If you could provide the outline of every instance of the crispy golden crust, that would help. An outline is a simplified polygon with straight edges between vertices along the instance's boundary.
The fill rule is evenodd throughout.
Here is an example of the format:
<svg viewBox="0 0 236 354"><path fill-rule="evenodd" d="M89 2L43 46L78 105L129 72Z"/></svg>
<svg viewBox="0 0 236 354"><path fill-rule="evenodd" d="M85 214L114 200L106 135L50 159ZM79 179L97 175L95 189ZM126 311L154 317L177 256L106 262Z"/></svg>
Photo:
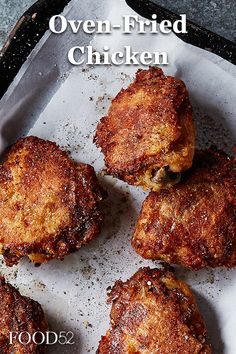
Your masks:
<svg viewBox="0 0 236 354"><path fill-rule="evenodd" d="M195 142L195 130L192 115L192 110L185 84L180 80L169 76L165 76L160 68L150 67L149 70L138 70L135 81L126 89L122 89L113 101L107 116L102 118L97 128L95 139L96 144L100 146L105 156L105 162L108 173L134 185L140 185L145 188L158 189L164 184L173 184L176 176L172 174L173 178L166 178L166 172L178 173L189 168L192 164ZM161 168L161 176L157 175L157 171Z"/></svg>
<svg viewBox="0 0 236 354"><path fill-rule="evenodd" d="M61 259L66 255L78 249L92 239L99 233L102 216L100 209L100 203L103 196L103 192L98 183L96 176L92 167L85 164L76 164L54 143L34 137L27 137L18 141L9 151L4 162L0 167L0 251L4 256L6 263L10 265L17 263L20 257L27 256L34 262L43 262L54 258Z"/></svg>
<svg viewBox="0 0 236 354"><path fill-rule="evenodd" d="M39 303L29 298L22 296L14 287L9 284L5 283L4 277L0 276L0 298L1 303L0 332L0 353L9 354L15 353L20 354L40 354L45 352L45 344L37 345L32 341L28 344L22 345L18 339L13 339L12 344L10 344L10 332L16 333L27 332L32 336L35 332L39 331L45 333L48 329L48 325L41 307ZM22 341L26 343L29 339L27 335L22 335ZM35 337L37 342L39 343L43 340L40 334Z"/></svg>
<svg viewBox="0 0 236 354"><path fill-rule="evenodd" d="M150 193L143 204L142 210L132 240L132 244L135 249L142 257L152 259L160 259L170 263L180 264L191 269L199 269L207 266L212 267L224 266L229 267L236 267L236 162L234 157L230 157L220 151L208 150L206 151L198 151L195 156L192 169L186 172L181 182L170 190Z"/></svg>
<svg viewBox="0 0 236 354"><path fill-rule="evenodd" d="M162 270L142 268L126 282L117 281L109 296L109 301L112 302L111 319L111 328L101 340L96 354L192 354L211 354L211 347L206 343L206 331L204 323L196 304L193 294L187 285L183 282L176 279L173 273Z"/></svg>

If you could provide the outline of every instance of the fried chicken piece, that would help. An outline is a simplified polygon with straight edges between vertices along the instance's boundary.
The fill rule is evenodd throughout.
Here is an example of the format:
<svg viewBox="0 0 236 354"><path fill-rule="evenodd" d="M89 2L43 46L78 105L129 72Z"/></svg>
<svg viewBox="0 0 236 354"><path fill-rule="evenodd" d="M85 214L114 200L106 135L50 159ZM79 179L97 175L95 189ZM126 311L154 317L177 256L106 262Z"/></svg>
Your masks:
<svg viewBox="0 0 236 354"><path fill-rule="evenodd" d="M14 353L19 354L40 354L45 352L45 344L39 345L35 344L32 339L33 334L38 331L44 334L48 329L48 325L41 307L39 303L27 297L21 295L17 289L5 282L4 278L0 275L0 295L1 303L0 332L0 352L6 354L10 354ZM29 342L29 338L27 334L22 334L21 341L24 343L30 342L28 344L21 344L18 335L23 332L27 332L31 335L31 339ZM35 337L35 341L39 343L43 341L42 335L38 333ZM10 332L12 332L12 345L10 340L11 338Z"/></svg>
<svg viewBox="0 0 236 354"><path fill-rule="evenodd" d="M111 318L111 328L101 340L96 354L129 354L133 353L140 354L211 354L211 347L206 342L206 329L202 318L200 314L194 297L188 285L181 281L175 278L173 273L163 270L144 268L135 273L127 282L117 281L109 296L109 302L112 303Z"/></svg>
<svg viewBox="0 0 236 354"><path fill-rule="evenodd" d="M102 118L98 126L94 140L101 149L105 156L105 162L108 173L133 185L139 185L146 189L157 190L163 186L170 186L179 181L180 173L191 166L194 153L195 141L195 130L192 115L192 109L185 83L178 79L170 76L165 76L160 68L150 67L149 70L137 70L135 81L126 89L122 89L113 101L107 116Z"/></svg>
<svg viewBox="0 0 236 354"><path fill-rule="evenodd" d="M217 267L221 266L230 267L236 266L236 161L234 157L230 157L221 151L209 149L205 151L197 151L192 168L185 173L181 182L169 190L165 190L150 193L144 202L132 241L133 248L144 258L156 260L163 260L169 263L179 264L195 270L206 267Z"/></svg>
<svg viewBox="0 0 236 354"><path fill-rule="evenodd" d="M62 151L55 143L34 137L27 137L18 141L9 151L4 162L0 167L0 253L4 255L6 264L10 266L17 263L21 257L27 256L34 262L44 262L54 258L61 259L80 248L98 235L102 218L100 207L104 193L99 185L93 168L85 164L73 162L66 153Z"/></svg>

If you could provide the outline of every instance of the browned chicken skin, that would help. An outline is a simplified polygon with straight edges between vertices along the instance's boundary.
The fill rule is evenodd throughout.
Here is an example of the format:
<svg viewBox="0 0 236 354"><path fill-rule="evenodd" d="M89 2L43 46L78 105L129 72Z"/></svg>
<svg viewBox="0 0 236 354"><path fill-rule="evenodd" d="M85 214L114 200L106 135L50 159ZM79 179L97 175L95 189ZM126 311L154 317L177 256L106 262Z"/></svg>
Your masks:
<svg viewBox="0 0 236 354"><path fill-rule="evenodd" d="M206 343L206 329L202 318L200 314L194 297L187 284L175 278L173 273L158 269L142 268L126 282L117 281L109 296L109 302L112 303L111 318L111 328L101 340L96 354L201 354L211 354L211 347Z"/></svg>
<svg viewBox="0 0 236 354"><path fill-rule="evenodd" d="M144 202L132 241L133 248L144 258L156 260L160 259L170 263L179 264L195 270L205 267L216 267L220 266L231 267L236 266L236 161L234 157L230 157L221 151L213 150L197 151L194 160L193 167L185 173L181 182L169 190L165 190L150 193Z"/></svg>
<svg viewBox="0 0 236 354"><path fill-rule="evenodd" d="M39 303L29 298L22 296L19 291L9 284L5 283L4 277L0 276L0 304L1 308L0 325L0 353L5 354L41 354L45 352L45 344L39 345L35 344L32 339L28 344L20 344L19 336L15 333L27 332L32 336L37 331L44 333L49 329L42 309ZM24 334L21 338L22 343L27 343L29 339L28 335ZM35 336L35 341L39 343L42 341L42 337L39 333L38 336ZM12 344L10 344L10 332L13 332L12 337Z"/></svg>
<svg viewBox="0 0 236 354"><path fill-rule="evenodd" d="M95 139L96 144L100 147L105 156L105 162L108 173L134 185L140 185L145 189L157 190L164 185L169 186L179 181L179 173L187 169L191 166L194 153L195 139L195 130L192 115L192 109L185 84L179 79L169 76L165 76L160 68L150 67L149 70L138 70L135 81L126 89L122 89L113 101L107 116L102 118L97 128Z"/></svg>
<svg viewBox="0 0 236 354"><path fill-rule="evenodd" d="M77 250L98 235L102 218L102 214L100 210L100 203L104 194L98 183L94 170L91 166L73 162L66 153L61 150L55 143L34 137L27 137L18 141L7 154L4 162L0 167L0 253L4 255L7 265L12 265L17 263L21 257L28 256L33 262L43 262L54 258L63 259L65 255Z"/></svg>

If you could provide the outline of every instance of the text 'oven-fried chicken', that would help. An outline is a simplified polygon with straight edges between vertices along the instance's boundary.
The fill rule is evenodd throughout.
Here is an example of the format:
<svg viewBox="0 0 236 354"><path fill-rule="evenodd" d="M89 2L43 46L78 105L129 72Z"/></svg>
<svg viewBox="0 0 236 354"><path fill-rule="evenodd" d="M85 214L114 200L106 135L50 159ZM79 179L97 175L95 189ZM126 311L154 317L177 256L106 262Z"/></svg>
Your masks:
<svg viewBox="0 0 236 354"><path fill-rule="evenodd" d="M11 354L15 353L20 354L41 354L45 352L45 344L38 345L33 342L33 334L36 343L40 343L43 342L43 336L45 333L48 329L48 325L41 307L39 303L27 297L22 296L17 289L5 282L4 278L0 275L0 305L1 309L0 324L0 353L5 354ZM12 345L11 342L11 337L10 332L12 332ZM43 335L39 333L35 334L37 332L42 332ZM28 336L26 332L30 333ZM20 334L20 340L18 339Z"/></svg>
<svg viewBox="0 0 236 354"><path fill-rule="evenodd" d="M135 81L126 89L122 89L113 101L106 117L103 117L98 125L94 141L101 149L105 156L105 162L108 173L133 185L139 185L146 189L158 190L162 186L169 186L178 182L180 173L191 166L194 153L195 141L195 130L192 115L192 109L185 83L178 79L170 76L165 76L160 68L150 67L149 70L138 70Z"/></svg>
<svg viewBox="0 0 236 354"><path fill-rule="evenodd" d="M33 262L44 262L54 258L59 259L80 248L98 235L102 218L102 214L100 210L100 204L104 194L98 183L94 170L91 166L85 164L73 162L66 153L61 150L55 143L34 137L28 137L19 140L8 152L4 162L0 167L0 253L3 254L7 265L12 265L17 263L21 257L28 256Z"/></svg>
<svg viewBox="0 0 236 354"><path fill-rule="evenodd" d="M183 175L182 181L170 190L165 190L150 193L143 204L133 237L132 244L135 250L144 258L156 260L163 260L169 263L179 264L195 270L206 267L217 267L221 266L230 267L236 266L236 161L234 157L230 157L221 151L211 149L196 152L192 168Z"/></svg>
<svg viewBox="0 0 236 354"><path fill-rule="evenodd" d="M129 354L133 353L146 354L211 354L211 347L206 343L206 329L202 318L200 314L194 296L186 283L176 279L173 273L158 269L142 268L126 282L117 281L109 296L109 302L112 303L111 318L111 328L101 340L96 354Z"/></svg>

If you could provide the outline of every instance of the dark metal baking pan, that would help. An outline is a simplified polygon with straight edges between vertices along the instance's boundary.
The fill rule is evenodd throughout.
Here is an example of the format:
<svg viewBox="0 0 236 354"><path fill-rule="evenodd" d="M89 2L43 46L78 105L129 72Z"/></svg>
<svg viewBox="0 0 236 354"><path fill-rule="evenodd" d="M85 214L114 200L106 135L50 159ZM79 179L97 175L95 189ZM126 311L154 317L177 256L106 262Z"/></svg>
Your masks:
<svg viewBox="0 0 236 354"><path fill-rule="evenodd" d="M236 44L223 37L196 24L188 20L187 21L187 34L175 34L179 37L184 41L195 46L211 51L232 63L236 66ZM180 16L156 4L151 1L145 0L126 0L127 4L140 15L146 18L151 19L152 14L157 14L157 22L160 22L164 20L169 20L172 22L180 19Z"/></svg>
<svg viewBox="0 0 236 354"><path fill-rule="evenodd" d="M25 61L32 50L48 28L48 23L51 16L61 13L70 0L38 0L35 4L28 9L18 21L9 36L0 53L0 100L17 74L20 68ZM188 34L178 34L179 37L186 42L204 49L209 50L236 65L236 45L232 42L216 34L197 25L190 21L187 21ZM152 14L157 14L157 22L167 19L172 21L180 18L178 15L150 1L144 0L126 0L127 4L139 14L144 17L151 19Z"/></svg>
<svg viewBox="0 0 236 354"><path fill-rule="evenodd" d="M26 60L32 50L44 34L48 28L49 19L54 15L61 13L70 0L56 0L52 1L48 0L39 0L27 10L17 22L0 52L0 98L2 97L17 74L22 65Z"/></svg>

